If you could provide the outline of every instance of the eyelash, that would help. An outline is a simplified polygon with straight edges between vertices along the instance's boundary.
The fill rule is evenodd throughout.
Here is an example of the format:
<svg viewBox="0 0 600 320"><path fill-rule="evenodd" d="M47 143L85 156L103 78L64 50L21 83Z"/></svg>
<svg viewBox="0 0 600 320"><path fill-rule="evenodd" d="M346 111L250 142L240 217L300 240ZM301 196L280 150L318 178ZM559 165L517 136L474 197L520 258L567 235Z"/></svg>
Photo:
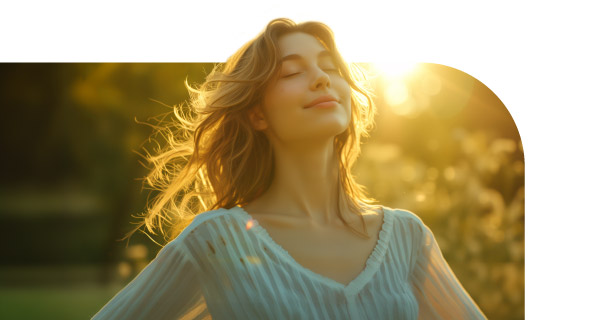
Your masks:
<svg viewBox="0 0 600 320"><path fill-rule="evenodd" d="M336 72L336 73L340 71L336 68L327 68L322 70L327 71ZM282 78L286 78L294 76L299 74L302 72L298 72L290 74L289 74L282 77Z"/></svg>
<svg viewBox="0 0 600 320"><path fill-rule="evenodd" d="M295 75L300 74L300 72L296 72L296 73L289 74L282 77L282 78L286 78L291 77Z"/></svg>

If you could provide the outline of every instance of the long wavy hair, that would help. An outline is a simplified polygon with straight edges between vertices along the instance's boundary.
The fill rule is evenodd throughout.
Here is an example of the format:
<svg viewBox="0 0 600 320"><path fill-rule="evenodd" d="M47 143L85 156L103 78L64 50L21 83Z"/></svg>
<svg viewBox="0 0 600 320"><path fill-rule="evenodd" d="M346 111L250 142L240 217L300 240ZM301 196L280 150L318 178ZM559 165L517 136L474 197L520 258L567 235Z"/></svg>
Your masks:
<svg viewBox="0 0 600 320"><path fill-rule="evenodd" d="M162 122L154 127L157 133L166 138L166 144L154 155L148 154L144 156L152 168L144 180L152 189L159 192L141 216L142 221L129 233L127 238L144 225L152 235L159 229L167 241L174 239L199 214L206 211L237 206L243 206L259 196L269 188L274 177L274 155L271 144L263 132L255 130L250 124L248 113L251 108L261 103L267 83L280 71L278 39L283 35L293 32L302 32L313 36L332 54L341 74L351 87L351 120L347 129L334 138L334 148L339 164L337 214L351 231L368 238L363 214L372 213L374 209L367 205L377 201L367 197L363 186L355 181L351 169L360 153L360 136L368 137L374 123L375 108L371 91L367 84L367 74L359 65L345 63L337 49L332 30L323 23L315 22L296 23L284 18L271 21L262 33L244 45L224 63L217 64L201 85L190 85L185 83L191 97L186 103L173 107L174 116L172 120ZM341 213L340 206L342 200L352 213L360 216L364 233L350 226ZM166 233L163 224L169 227Z"/></svg>

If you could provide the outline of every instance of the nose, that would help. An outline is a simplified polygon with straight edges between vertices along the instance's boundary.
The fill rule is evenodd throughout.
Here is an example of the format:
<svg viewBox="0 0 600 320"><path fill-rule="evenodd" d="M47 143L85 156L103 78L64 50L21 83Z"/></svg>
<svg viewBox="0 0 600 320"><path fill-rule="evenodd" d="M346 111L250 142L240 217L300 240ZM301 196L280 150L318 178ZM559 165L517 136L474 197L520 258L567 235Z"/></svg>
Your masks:
<svg viewBox="0 0 600 320"><path fill-rule="evenodd" d="M320 68L316 68L316 73L315 78L311 86L312 91L313 90L317 90L331 87L329 75L321 69Z"/></svg>

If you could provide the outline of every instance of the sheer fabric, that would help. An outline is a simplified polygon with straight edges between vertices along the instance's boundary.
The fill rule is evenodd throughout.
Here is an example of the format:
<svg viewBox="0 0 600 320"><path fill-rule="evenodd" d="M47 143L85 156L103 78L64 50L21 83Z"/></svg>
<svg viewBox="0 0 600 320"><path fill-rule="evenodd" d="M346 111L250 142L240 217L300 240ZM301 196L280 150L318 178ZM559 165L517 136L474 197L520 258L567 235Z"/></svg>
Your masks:
<svg viewBox="0 0 600 320"><path fill-rule="evenodd" d="M156 257L140 274L118 293L95 315L93 319L336 319L485 319L484 315L457 279L444 259L432 233L414 213L408 211L383 207L384 217L377 243L363 270L356 278L346 285L316 273L298 264L287 251L273 241L265 229L240 207L218 209L200 214L178 237L163 248Z"/></svg>
<svg viewBox="0 0 600 320"><path fill-rule="evenodd" d="M421 222L420 225L420 230L423 234L420 244L417 246L418 254L418 258L411 275L411 282L415 296L419 305L419 319L486 319L482 312L467 292L462 286L447 263L442 254L431 230Z"/></svg>
<svg viewBox="0 0 600 320"><path fill-rule="evenodd" d="M131 282L114 296L92 319L200 319L204 320L211 319L205 304L202 292L195 284L205 281L188 255L183 249L179 237L161 249L154 260L149 263Z"/></svg>

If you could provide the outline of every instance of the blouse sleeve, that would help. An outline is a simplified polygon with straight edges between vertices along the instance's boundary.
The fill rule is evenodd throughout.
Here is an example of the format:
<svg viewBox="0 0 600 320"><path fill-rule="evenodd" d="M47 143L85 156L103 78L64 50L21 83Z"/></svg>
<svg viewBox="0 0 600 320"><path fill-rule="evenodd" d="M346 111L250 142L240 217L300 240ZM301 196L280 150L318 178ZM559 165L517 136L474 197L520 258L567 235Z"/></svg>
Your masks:
<svg viewBox="0 0 600 320"><path fill-rule="evenodd" d="M422 221L419 221L422 236L417 249L417 259L411 277L411 283L419 308L419 319L486 319L486 317L458 280L443 256L432 232Z"/></svg>
<svg viewBox="0 0 600 320"><path fill-rule="evenodd" d="M201 276L194 264L180 242L176 239L161 249L155 258L127 285L112 298L92 319L96 320L107 319L211 319L202 294L198 284Z"/></svg>

